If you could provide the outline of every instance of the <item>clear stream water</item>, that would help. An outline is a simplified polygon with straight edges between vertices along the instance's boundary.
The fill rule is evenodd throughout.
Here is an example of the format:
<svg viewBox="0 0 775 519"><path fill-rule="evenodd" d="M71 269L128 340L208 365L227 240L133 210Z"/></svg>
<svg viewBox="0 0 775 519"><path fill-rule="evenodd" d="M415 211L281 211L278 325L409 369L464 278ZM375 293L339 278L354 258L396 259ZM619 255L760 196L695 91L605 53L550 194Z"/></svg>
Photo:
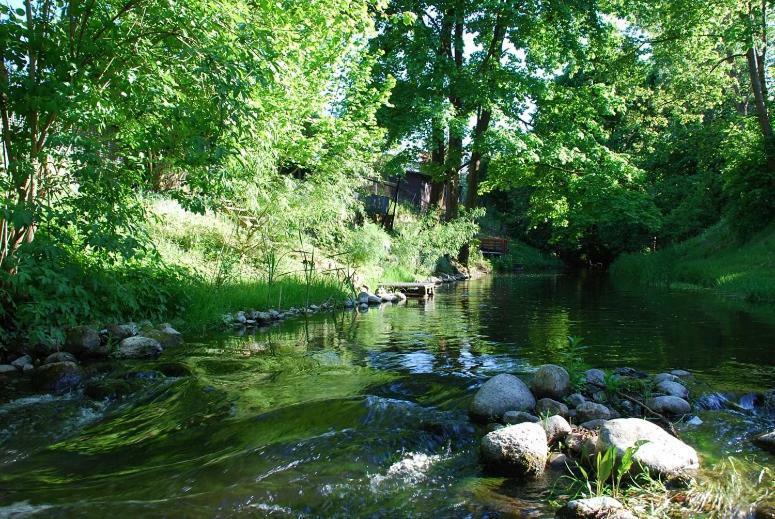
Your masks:
<svg viewBox="0 0 775 519"><path fill-rule="evenodd" d="M711 394L719 390L738 402L750 401L749 393L775 386L775 312L719 301L704 293L655 291L614 286L605 276L526 275L489 278L442 288L433 300L373 309L366 313L339 312L290 321L248 335L228 334L199 338L188 334L186 345L165 352L159 362L184 364L191 376L153 378L154 363L126 364L148 379L142 390L118 402L96 402L78 393L60 396L31 394L22 387L7 387L0 396L0 517L38 515L48 517L223 517L235 515L271 517L551 517L552 475L531 483L487 476L478 463L477 448L483 429L468 422L466 408L478 385L497 372L527 374L541 363L568 361L567 336L584 337L583 360L591 367L629 366L655 372L670 368L690 369ZM746 441L752 433L773 427L772 416L723 410L700 410L703 426L683 426L685 439L699 449L707 466L729 455L773 465L775 460Z"/></svg>

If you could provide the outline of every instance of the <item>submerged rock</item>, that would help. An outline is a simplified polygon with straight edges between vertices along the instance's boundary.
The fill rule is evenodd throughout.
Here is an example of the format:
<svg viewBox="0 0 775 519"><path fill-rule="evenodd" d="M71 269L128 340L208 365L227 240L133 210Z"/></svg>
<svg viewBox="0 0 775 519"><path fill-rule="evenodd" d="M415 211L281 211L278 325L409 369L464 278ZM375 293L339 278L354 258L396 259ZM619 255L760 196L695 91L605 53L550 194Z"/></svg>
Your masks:
<svg viewBox="0 0 775 519"><path fill-rule="evenodd" d="M90 380L86 385L83 392L88 396L96 400L103 400L107 398L119 398L128 394L132 391L132 387L126 380L120 379L106 379L102 380Z"/></svg>
<svg viewBox="0 0 775 519"><path fill-rule="evenodd" d="M652 473L669 479L683 477L689 472L699 467L699 461L696 451L691 447L671 435L655 424L639 418L610 419L601 428L597 444L598 451L604 451L611 447L616 448L617 456L621 457L627 448L631 448L641 440L646 441L637 450L633 458L645 469Z"/></svg>
<svg viewBox="0 0 775 519"><path fill-rule="evenodd" d="M76 357L70 353L66 352L56 352L47 356L44 361L44 364L50 364L58 362L70 362L77 363Z"/></svg>
<svg viewBox="0 0 775 519"><path fill-rule="evenodd" d="M562 519L635 519L636 516L629 511L617 500L613 498L604 496L574 500L570 501L558 510L555 517Z"/></svg>
<svg viewBox="0 0 775 519"><path fill-rule="evenodd" d="M140 336L126 338L120 342L118 354L120 358L132 359L145 358L151 358L156 357L162 353L163 349L159 341L152 338Z"/></svg>
<svg viewBox="0 0 775 519"><path fill-rule="evenodd" d="M598 403L592 402L586 402L576 407L576 411L577 421L580 423L588 422L592 420L599 420L597 419L608 420L611 418L611 412L608 407Z"/></svg>
<svg viewBox="0 0 775 519"><path fill-rule="evenodd" d="M679 383L665 380L657 384L657 389L667 395L676 397L684 399L688 398L689 393L686 387Z"/></svg>
<svg viewBox="0 0 775 519"><path fill-rule="evenodd" d="M543 473L548 455L548 448L546 434L541 425L533 423L522 423L505 427L489 433L482 439L481 446L482 455L486 464L497 471L503 471L511 475L529 477L536 477Z"/></svg>
<svg viewBox="0 0 775 519"><path fill-rule="evenodd" d="M653 410L659 413L674 416L679 416L687 414L691 412L691 406L687 401L682 398L667 395L669 396L657 396L647 401L646 405Z"/></svg>
<svg viewBox="0 0 775 519"><path fill-rule="evenodd" d="M520 411L507 411L502 418L503 423L508 424L515 424L527 422L534 423L538 423L540 420L540 418L529 413Z"/></svg>
<svg viewBox="0 0 775 519"><path fill-rule="evenodd" d="M499 374L485 382L479 389L475 395L469 410L472 418L483 421L498 419L507 411L525 411L532 410L535 406L535 399L525 383L515 376L508 374Z"/></svg>
<svg viewBox="0 0 775 519"><path fill-rule="evenodd" d="M774 454L775 454L775 430L758 436L753 439L754 443L758 446Z"/></svg>
<svg viewBox="0 0 775 519"><path fill-rule="evenodd" d="M551 364L547 364L542 366L535 372L531 381L530 388L537 398L546 398L559 399L569 394L571 390L570 379L568 372L563 368L559 366Z"/></svg>
<svg viewBox="0 0 775 519"><path fill-rule="evenodd" d="M549 445L553 445L561 441L570 433L572 429L569 423L560 415L549 416L546 420L541 420L541 424L546 434Z"/></svg>
<svg viewBox="0 0 775 519"><path fill-rule="evenodd" d="M20 370L24 370L28 366L33 366L32 358L28 355L24 355L11 362L11 365Z"/></svg>
<svg viewBox="0 0 775 519"><path fill-rule="evenodd" d="M68 391L73 389L80 385L83 379L84 373L81 367L72 362L57 362L40 366L36 372L33 380L36 387L43 390L52 391L59 393Z"/></svg>
<svg viewBox="0 0 775 519"><path fill-rule="evenodd" d="M567 418L569 409L565 404L549 398L542 398L536 402L535 412L539 415L559 415Z"/></svg>

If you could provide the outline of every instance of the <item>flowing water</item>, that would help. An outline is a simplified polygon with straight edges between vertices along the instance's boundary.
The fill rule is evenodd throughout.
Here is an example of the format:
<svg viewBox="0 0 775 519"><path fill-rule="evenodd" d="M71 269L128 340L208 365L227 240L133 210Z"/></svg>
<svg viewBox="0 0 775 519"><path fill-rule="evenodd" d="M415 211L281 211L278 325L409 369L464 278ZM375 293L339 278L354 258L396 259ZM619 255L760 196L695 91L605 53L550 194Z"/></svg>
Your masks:
<svg viewBox="0 0 775 519"><path fill-rule="evenodd" d="M444 288L431 300L373 309L365 313L342 312L289 321L251 334L197 338L188 333L186 345L166 351L159 362L177 366L181 376L154 376L158 363L126 364L147 379L140 391L118 402L96 402L82 395L34 395L12 387L0 395L0 516L115 517L222 517L234 515L284 517L551 517L552 475L532 483L486 476L478 462L477 447L484 429L468 422L466 408L478 384L500 372L526 374L542 363L584 362L591 367L629 366L655 372L672 368L689 369L708 389L699 412L703 425L683 427L687 440L700 450L706 464L727 456L751 457L771 466L775 460L746 441L753 432L773 427L772 416L721 409L726 398L755 408L755 392L775 386L775 320L767 310L755 310L717 301L703 293L632 290L613 285L603 276L524 276L488 278ZM566 336L584 337L585 349L568 350Z"/></svg>

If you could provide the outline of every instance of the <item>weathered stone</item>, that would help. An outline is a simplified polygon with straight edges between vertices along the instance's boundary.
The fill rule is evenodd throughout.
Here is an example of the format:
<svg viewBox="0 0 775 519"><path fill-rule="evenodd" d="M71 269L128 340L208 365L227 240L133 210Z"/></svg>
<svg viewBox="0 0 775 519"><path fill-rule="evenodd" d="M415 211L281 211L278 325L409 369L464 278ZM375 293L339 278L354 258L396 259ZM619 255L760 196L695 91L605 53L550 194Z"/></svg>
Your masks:
<svg viewBox="0 0 775 519"><path fill-rule="evenodd" d="M64 350L78 357L82 356L93 357L102 357L107 356L108 352L107 348L102 345L101 339L97 330L88 326L80 326L69 329L66 336Z"/></svg>
<svg viewBox="0 0 775 519"><path fill-rule="evenodd" d="M568 396L565 400L570 407L574 408L583 403L586 402L586 398L582 394L578 393L575 393Z"/></svg>
<svg viewBox="0 0 775 519"><path fill-rule="evenodd" d="M159 341L153 338L138 336L127 338L121 341L117 355L119 358L151 358L156 357L162 353L163 349Z"/></svg>
<svg viewBox="0 0 775 519"><path fill-rule="evenodd" d="M673 375L682 378L691 377L692 375L691 373L685 370L680 369L676 369L669 372Z"/></svg>
<svg viewBox="0 0 775 519"><path fill-rule="evenodd" d="M638 378L641 379L648 378L649 375L643 371L639 370L629 367L619 367L614 370L614 374L624 377Z"/></svg>
<svg viewBox="0 0 775 519"><path fill-rule="evenodd" d="M666 394L667 395L676 397L684 399L688 398L688 391L686 387L679 383L665 380L657 384L657 390Z"/></svg>
<svg viewBox="0 0 775 519"><path fill-rule="evenodd" d="M580 423L580 427L590 430L597 430L601 428L608 420L602 419L596 419Z"/></svg>
<svg viewBox="0 0 775 519"><path fill-rule="evenodd" d="M366 291L363 291L358 294L357 300L360 304L377 305L381 303L382 299L381 297Z"/></svg>
<svg viewBox="0 0 775 519"><path fill-rule="evenodd" d="M597 433L591 430L581 429L573 429L565 438L564 443L569 453L575 458L581 458L593 456L595 454L598 437Z"/></svg>
<svg viewBox="0 0 775 519"><path fill-rule="evenodd" d="M247 318L244 311L239 311L234 317L234 322L240 324L245 324L247 320Z"/></svg>
<svg viewBox="0 0 775 519"><path fill-rule="evenodd" d="M558 510L555 517L559 519L635 519L636 516L624 508L620 502L613 498L604 496L574 500L570 501Z"/></svg>
<svg viewBox="0 0 775 519"><path fill-rule="evenodd" d="M571 390L570 379L569 375L565 369L560 366L550 364L542 366L535 372L531 381L530 388L537 398L542 398L546 397L554 399L560 399L569 394Z"/></svg>
<svg viewBox="0 0 775 519"><path fill-rule="evenodd" d="M529 477L536 477L543 473L548 454L548 448L546 435L541 425L532 423L522 423L505 427L489 433L482 439L481 446L482 455L486 464L493 469L506 472L511 475Z"/></svg>
<svg viewBox="0 0 775 519"><path fill-rule="evenodd" d="M39 389L58 392L65 392L75 388L83 381L83 371L77 364L70 362L58 362L41 366L35 371L34 383Z"/></svg>
<svg viewBox="0 0 775 519"><path fill-rule="evenodd" d="M505 425L498 423L492 422L487 424L485 428L487 432L491 432L505 427Z"/></svg>
<svg viewBox="0 0 775 519"><path fill-rule="evenodd" d="M670 479L676 478L680 479L689 472L699 467L699 461L696 451L691 447L674 437L655 424L639 418L624 418L607 421L601 428L597 444L598 451L604 451L609 448L614 447L619 457L623 456L626 449L634 447L637 442L645 441L637 450L633 456L635 462L634 467L640 466L652 473Z"/></svg>
<svg viewBox="0 0 775 519"><path fill-rule="evenodd" d="M564 439L571 430L570 424L560 415L553 415L540 422L546 434L549 445L553 445Z"/></svg>
<svg viewBox="0 0 775 519"><path fill-rule="evenodd" d="M585 372L585 379L588 384L600 387L605 387L605 372L599 369L590 369Z"/></svg>
<svg viewBox="0 0 775 519"><path fill-rule="evenodd" d="M0 364L0 375L14 375L18 374L18 370L13 366L9 364Z"/></svg>
<svg viewBox="0 0 775 519"><path fill-rule="evenodd" d="M535 411L539 416L548 415L559 415L565 417L568 415L568 407L564 404L550 398L541 398L536 403Z"/></svg>
<svg viewBox="0 0 775 519"><path fill-rule="evenodd" d="M676 382L680 382L680 378L672 374L668 373L660 373L654 376L654 384L658 384L664 381Z"/></svg>
<svg viewBox="0 0 775 519"><path fill-rule="evenodd" d="M483 421L498 420L507 410L525 411L532 410L535 406L535 399L526 385L518 378L509 374L499 374L485 382L476 393L470 408L472 418Z"/></svg>
<svg viewBox="0 0 775 519"><path fill-rule="evenodd" d="M107 326L107 330L110 336L115 339L119 341L132 336L136 335L139 331L139 327L134 323L129 323L123 324L111 324Z"/></svg>
<svg viewBox="0 0 775 519"><path fill-rule="evenodd" d="M611 411L604 405L592 402L586 402L576 407L577 421L581 423L599 419L608 420L611 418Z"/></svg>
<svg viewBox="0 0 775 519"><path fill-rule="evenodd" d="M508 411L503 414L502 421L506 424L515 424L527 422L534 423L538 423L540 420L540 418L529 413L521 411Z"/></svg>
<svg viewBox="0 0 775 519"><path fill-rule="evenodd" d="M44 364L50 364L58 362L70 362L77 363L77 360L75 356L68 352L56 352L47 356L45 360L44 359Z"/></svg>
<svg viewBox="0 0 775 519"><path fill-rule="evenodd" d="M645 403L649 408L659 413L674 416L679 416L687 414L691 412L691 406L687 401L682 398L667 395L669 396L658 396L650 399Z"/></svg>
<svg viewBox="0 0 775 519"><path fill-rule="evenodd" d="M141 336L153 339L159 342L163 348L175 347L182 343L182 336L183 335L170 326L168 325L163 328L145 331L141 333Z"/></svg>
<svg viewBox="0 0 775 519"><path fill-rule="evenodd" d="M25 366L30 365L31 367L33 363L32 358L28 355L24 355L11 362L11 365L20 370L24 370Z"/></svg>
<svg viewBox="0 0 775 519"><path fill-rule="evenodd" d="M754 443L758 446L775 454L775 430L768 433L762 434L754 438Z"/></svg>

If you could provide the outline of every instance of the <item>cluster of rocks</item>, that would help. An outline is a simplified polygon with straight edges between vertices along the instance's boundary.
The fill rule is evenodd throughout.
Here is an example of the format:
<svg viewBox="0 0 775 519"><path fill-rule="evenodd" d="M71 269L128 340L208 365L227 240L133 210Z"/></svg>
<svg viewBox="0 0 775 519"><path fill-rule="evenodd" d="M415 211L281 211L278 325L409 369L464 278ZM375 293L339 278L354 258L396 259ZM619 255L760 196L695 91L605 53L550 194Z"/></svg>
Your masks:
<svg viewBox="0 0 775 519"><path fill-rule="evenodd" d="M345 301L345 308L351 308L355 307L363 311L372 306L378 306L385 303L399 304L405 302L407 298L405 294L401 292L388 292L380 287L375 295L367 290L362 290L355 299L349 299Z"/></svg>
<svg viewBox="0 0 775 519"><path fill-rule="evenodd" d="M128 359L145 359L158 357L167 348L179 345L182 341L182 335L168 323L163 323L155 327L148 321L140 323L111 324L102 329L89 326L78 326L68 330L61 350L43 357L35 358L29 354L24 354L14 359L8 364L0 364L0 376L11 376L26 375L30 376L33 384L39 390L62 392L71 390L82 384L86 377L86 371L81 364L84 361L104 360L109 358Z"/></svg>
<svg viewBox="0 0 775 519"><path fill-rule="evenodd" d="M699 459L695 450L655 423L644 418L654 418L658 414L673 420L692 412L688 400L689 392L684 382L691 377L689 373L677 370L670 373L660 373L654 377L630 368L622 368L609 375L600 370L587 370L582 391L574 392L568 372L560 366L548 364L540 367L533 375L529 385L511 374L499 374L481 385L469 408L471 419L488 424L488 433L481 439L481 455L485 466L494 471L517 477L535 478L543 474L547 467L565 470L576 464L590 464L597 453L613 449L619 458L639 444L634 455L634 470L642 470L666 480L684 482L699 466ZM558 513L558 517L633 517L615 500L580 500L569 503ZM606 386L634 381L640 382L628 385L649 388L655 396L625 398L623 392Z"/></svg>
<svg viewBox="0 0 775 519"><path fill-rule="evenodd" d="M260 311L253 309L224 314L221 319L225 324L234 326L236 328L252 328L269 326L287 319L303 315L309 315L331 310L335 308L334 304L330 302L326 302L319 305L313 304L306 307L294 307L284 310L271 309L264 311Z"/></svg>

